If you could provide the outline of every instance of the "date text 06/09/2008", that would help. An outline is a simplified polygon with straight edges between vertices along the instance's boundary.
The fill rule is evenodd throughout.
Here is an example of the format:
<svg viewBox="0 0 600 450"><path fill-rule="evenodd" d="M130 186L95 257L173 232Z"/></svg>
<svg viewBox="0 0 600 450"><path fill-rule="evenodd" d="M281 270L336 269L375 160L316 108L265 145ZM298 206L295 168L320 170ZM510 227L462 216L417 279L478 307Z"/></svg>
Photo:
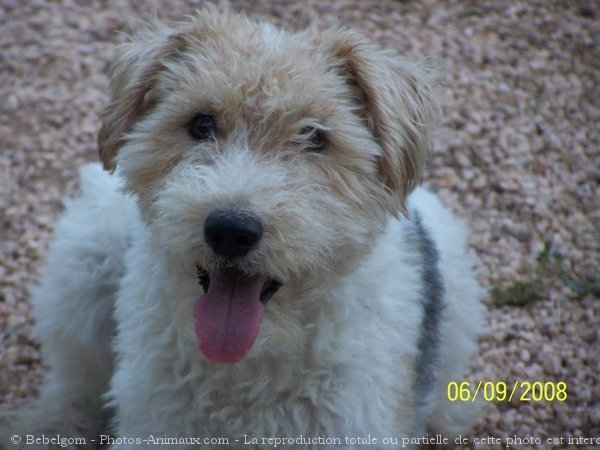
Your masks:
<svg viewBox="0 0 600 450"><path fill-rule="evenodd" d="M491 402L510 402L514 399L523 402L557 401L562 402L566 401L568 397L568 389L566 381L529 381L517 380L512 384L502 381L481 381L476 382L462 381L463 382L452 381L447 384L447 397L450 402L475 402L477 398L482 398L486 401Z"/></svg>

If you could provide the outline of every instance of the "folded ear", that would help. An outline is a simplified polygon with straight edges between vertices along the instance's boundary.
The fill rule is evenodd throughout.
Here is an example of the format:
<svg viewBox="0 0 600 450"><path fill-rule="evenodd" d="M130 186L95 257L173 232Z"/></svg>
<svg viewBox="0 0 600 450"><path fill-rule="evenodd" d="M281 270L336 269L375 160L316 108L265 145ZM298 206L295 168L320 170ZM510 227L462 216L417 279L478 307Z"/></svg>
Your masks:
<svg viewBox="0 0 600 450"><path fill-rule="evenodd" d="M160 25L151 27L147 26L131 37L129 41L121 44L117 47L116 54L109 72L110 83L109 87L110 95L110 102L102 114L102 124L98 138L98 145L100 157L105 169L111 171L117 168L114 159L124 142L126 134L131 131L134 124L141 118L155 105L158 98L155 87L158 76L163 69L165 62L175 57L183 44L183 40L169 29Z"/></svg>
<svg viewBox="0 0 600 450"><path fill-rule="evenodd" d="M400 56L383 50L359 34L348 30L333 30L322 31L320 39L325 48L333 57L338 69L352 87L359 109L376 141L382 149L382 155L379 162L380 175L391 196L390 210L395 214L405 210L404 204L406 197L420 181L425 161L431 146L431 128L439 120L440 112L432 70L408 61Z"/></svg>

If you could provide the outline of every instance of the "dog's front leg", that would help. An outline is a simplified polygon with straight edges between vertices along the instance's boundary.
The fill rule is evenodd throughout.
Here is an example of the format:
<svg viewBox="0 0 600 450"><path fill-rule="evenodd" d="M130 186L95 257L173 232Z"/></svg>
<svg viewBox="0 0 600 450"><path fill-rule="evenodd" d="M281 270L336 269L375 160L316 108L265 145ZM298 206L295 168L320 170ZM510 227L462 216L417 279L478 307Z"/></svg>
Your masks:
<svg viewBox="0 0 600 450"><path fill-rule="evenodd" d="M38 397L15 411L0 411L0 448L18 448L13 436L21 436L20 445L31 448L32 443L27 444L26 434L40 439L35 448L63 448L60 443L46 442L41 436L66 438L78 448L84 441L89 444L102 430L106 421L102 395L106 392L112 371L111 339L114 333L113 306L120 279L123 274L123 256L128 242L130 203L116 190L116 181L107 174L103 173L98 165L88 165L81 172L82 191L77 198L68 202L65 213L55 228L55 235L48 252L40 285L32 291L32 301L35 321L34 336L41 346L43 364L48 370Z"/></svg>

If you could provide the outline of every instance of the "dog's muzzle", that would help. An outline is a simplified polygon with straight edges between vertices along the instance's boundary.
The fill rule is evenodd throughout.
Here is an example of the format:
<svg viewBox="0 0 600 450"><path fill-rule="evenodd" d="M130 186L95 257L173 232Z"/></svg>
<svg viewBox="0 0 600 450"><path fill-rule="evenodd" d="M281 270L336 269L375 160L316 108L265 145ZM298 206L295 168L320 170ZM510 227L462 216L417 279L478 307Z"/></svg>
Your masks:
<svg viewBox="0 0 600 450"><path fill-rule="evenodd" d="M224 265L206 269L197 266L199 281L205 292L198 298L194 310L195 331L200 348L205 356L213 361L233 363L245 357L257 338L263 318L265 304L282 284L262 273L248 273L238 267L236 261L244 257L257 246L263 234L263 224L256 218L248 214L218 211L210 214L206 220L204 227L204 240L217 255L224 258Z"/></svg>

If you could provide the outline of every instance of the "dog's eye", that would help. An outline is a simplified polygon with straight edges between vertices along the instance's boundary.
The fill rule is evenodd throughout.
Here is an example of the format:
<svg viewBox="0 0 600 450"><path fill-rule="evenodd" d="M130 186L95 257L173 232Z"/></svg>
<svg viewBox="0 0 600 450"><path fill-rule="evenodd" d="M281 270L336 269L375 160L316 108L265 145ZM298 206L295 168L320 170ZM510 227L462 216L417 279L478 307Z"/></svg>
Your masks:
<svg viewBox="0 0 600 450"><path fill-rule="evenodd" d="M327 138L324 130L318 128L312 127L306 127L301 130L300 134L307 145L307 151L318 153L323 151L327 145Z"/></svg>
<svg viewBox="0 0 600 450"><path fill-rule="evenodd" d="M209 115L202 114L198 114L189 122L188 127L188 134L195 139L203 141L208 140L212 140L216 139L217 129L215 121L213 117Z"/></svg>

